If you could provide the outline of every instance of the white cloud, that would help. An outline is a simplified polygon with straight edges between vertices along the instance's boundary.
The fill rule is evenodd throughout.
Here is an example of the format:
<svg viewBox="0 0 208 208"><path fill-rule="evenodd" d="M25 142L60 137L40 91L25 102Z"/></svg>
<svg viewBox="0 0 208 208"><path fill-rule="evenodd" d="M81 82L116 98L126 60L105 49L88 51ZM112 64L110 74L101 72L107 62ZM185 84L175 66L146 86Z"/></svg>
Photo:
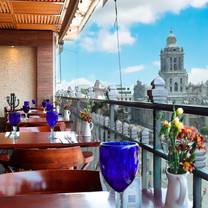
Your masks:
<svg viewBox="0 0 208 208"><path fill-rule="evenodd" d="M145 67L142 65L137 65L133 66L130 66L122 70L123 72L123 74L130 74L138 72L144 70Z"/></svg>
<svg viewBox="0 0 208 208"><path fill-rule="evenodd" d="M117 50L117 45L116 32L111 32L106 29L101 29L96 35L94 32L93 36L91 33L91 35L89 34L81 39L80 38L80 43L86 50L91 52L94 51L104 51L112 53L115 53ZM128 45L132 45L135 41L135 38L132 36L131 35L129 31L124 28L123 28L119 30L119 36L120 46Z"/></svg>
<svg viewBox="0 0 208 208"><path fill-rule="evenodd" d="M193 83L194 84L198 84L202 82L206 82L208 79L208 68L192 68L190 73L189 74L189 82Z"/></svg>
<svg viewBox="0 0 208 208"><path fill-rule="evenodd" d="M135 42L135 37L131 34L130 27L134 24L142 23L143 24L148 24L153 23L165 14L165 13L170 12L177 14L183 10L189 7L200 8L207 5L208 0L146 0L117 0L118 10L118 20L120 29L119 33L120 39L120 48L125 45L133 45ZM112 53L116 52L117 48L116 41L116 33L111 31L115 21L115 15L114 0L108 0L104 8L100 5L96 10L91 21L99 26L97 33L92 30L85 36L80 39L82 47L91 52L94 51L103 51Z"/></svg>
<svg viewBox="0 0 208 208"><path fill-rule="evenodd" d="M163 14L167 12L178 13L184 9L188 7L191 7L200 8L204 6L208 3L208 0L153 0L119 0L118 2L117 0L118 8L118 19L120 24L123 25L131 25L135 23L143 23L147 24L155 22L158 18L160 18ZM115 19L114 5L114 1L108 1L108 2L104 8L98 8L95 17L95 21L97 24L102 26L105 25L113 24Z"/></svg>
<svg viewBox="0 0 208 208"><path fill-rule="evenodd" d="M159 60L155 60L154 62L153 60L153 65L157 67L160 67L160 61Z"/></svg>

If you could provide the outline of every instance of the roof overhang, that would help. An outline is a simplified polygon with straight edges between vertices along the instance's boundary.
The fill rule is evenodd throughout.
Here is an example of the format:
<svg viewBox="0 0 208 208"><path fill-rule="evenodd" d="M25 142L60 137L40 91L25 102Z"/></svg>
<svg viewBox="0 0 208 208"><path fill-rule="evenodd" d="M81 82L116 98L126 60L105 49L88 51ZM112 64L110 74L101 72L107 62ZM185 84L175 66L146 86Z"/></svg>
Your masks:
<svg viewBox="0 0 208 208"><path fill-rule="evenodd" d="M77 36L85 25L100 0L0 0L0 30L49 30L58 33L59 37L59 43L63 40L71 40Z"/></svg>

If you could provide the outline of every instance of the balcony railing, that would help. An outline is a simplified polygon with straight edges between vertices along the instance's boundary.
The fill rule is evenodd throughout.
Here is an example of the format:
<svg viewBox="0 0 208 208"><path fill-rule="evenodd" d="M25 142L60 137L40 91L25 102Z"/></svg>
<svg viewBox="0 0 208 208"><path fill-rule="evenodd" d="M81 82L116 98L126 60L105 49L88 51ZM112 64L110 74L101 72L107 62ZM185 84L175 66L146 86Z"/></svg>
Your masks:
<svg viewBox="0 0 208 208"><path fill-rule="evenodd" d="M167 152L162 148L163 144L159 135L161 124L159 117L161 111L170 115L174 106L170 104L165 104L141 102L132 102L109 100L98 100L94 99L93 101L97 108L93 109L92 118L93 116L93 122L96 127L94 130L94 135L102 141L105 141L109 139L114 140L120 140L125 139L137 141L141 148L141 161L142 166L141 171L143 188L147 188L148 184L147 178L149 165L147 163L148 155L150 152L153 156L153 186L154 190L161 190L162 186L162 160L168 160ZM198 208L202 208L202 180L208 181L208 167L193 170L193 207ZM207 115L208 117L208 108L200 106L180 105L174 105L177 107L183 107L186 117L191 116L203 116L206 124L208 124ZM61 97L62 105L70 100L72 103L72 113L75 118L72 119L79 118L79 112L85 104L86 99L81 99L65 97ZM139 111L142 118L148 116L145 121L139 120L136 124L132 122L133 118L129 118L130 113L135 116ZM122 113L118 116L119 109L123 109ZM118 119L120 115L124 115L123 118Z"/></svg>

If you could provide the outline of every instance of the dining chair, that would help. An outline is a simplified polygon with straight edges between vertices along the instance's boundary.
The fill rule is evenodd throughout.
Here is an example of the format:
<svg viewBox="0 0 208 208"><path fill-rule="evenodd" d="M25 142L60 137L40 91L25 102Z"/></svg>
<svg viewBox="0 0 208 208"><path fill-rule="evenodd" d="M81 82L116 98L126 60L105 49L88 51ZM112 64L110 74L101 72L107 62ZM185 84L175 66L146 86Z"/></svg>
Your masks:
<svg viewBox="0 0 208 208"><path fill-rule="evenodd" d="M12 171L12 172L20 170L31 170L54 169L86 169L90 162L93 161L94 157L92 152L88 151L84 151L82 152L80 147L78 146L74 146L76 147L59 148L37 149L15 149L9 160L5 161L6 160L0 161L7 171Z"/></svg>
<svg viewBox="0 0 208 208"><path fill-rule="evenodd" d="M61 170L51 170L31 171L27 171L11 173L1 174L0 177L0 196L13 196L20 195L39 194L60 193L81 192L102 191L102 188L99 175L99 171L79 170L69 170L63 169Z"/></svg>

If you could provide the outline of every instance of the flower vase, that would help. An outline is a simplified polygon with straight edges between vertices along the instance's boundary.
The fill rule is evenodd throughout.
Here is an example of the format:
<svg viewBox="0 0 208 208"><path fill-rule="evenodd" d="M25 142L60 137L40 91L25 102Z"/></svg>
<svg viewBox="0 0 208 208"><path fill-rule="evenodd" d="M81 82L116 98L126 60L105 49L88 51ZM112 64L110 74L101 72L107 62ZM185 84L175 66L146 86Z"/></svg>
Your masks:
<svg viewBox="0 0 208 208"><path fill-rule="evenodd" d="M90 122L90 123L86 121L82 121L82 123L81 132L82 136L89 137L91 137L91 130L92 130L94 126L92 122Z"/></svg>
<svg viewBox="0 0 208 208"><path fill-rule="evenodd" d="M70 117L71 113L70 110L64 110L64 120L66 121L70 121Z"/></svg>
<svg viewBox="0 0 208 208"><path fill-rule="evenodd" d="M166 169L166 173L168 180L168 185L166 199L164 208L191 208L192 206L190 201L189 200L188 196L187 177L188 173L180 174L173 174L167 171Z"/></svg>

